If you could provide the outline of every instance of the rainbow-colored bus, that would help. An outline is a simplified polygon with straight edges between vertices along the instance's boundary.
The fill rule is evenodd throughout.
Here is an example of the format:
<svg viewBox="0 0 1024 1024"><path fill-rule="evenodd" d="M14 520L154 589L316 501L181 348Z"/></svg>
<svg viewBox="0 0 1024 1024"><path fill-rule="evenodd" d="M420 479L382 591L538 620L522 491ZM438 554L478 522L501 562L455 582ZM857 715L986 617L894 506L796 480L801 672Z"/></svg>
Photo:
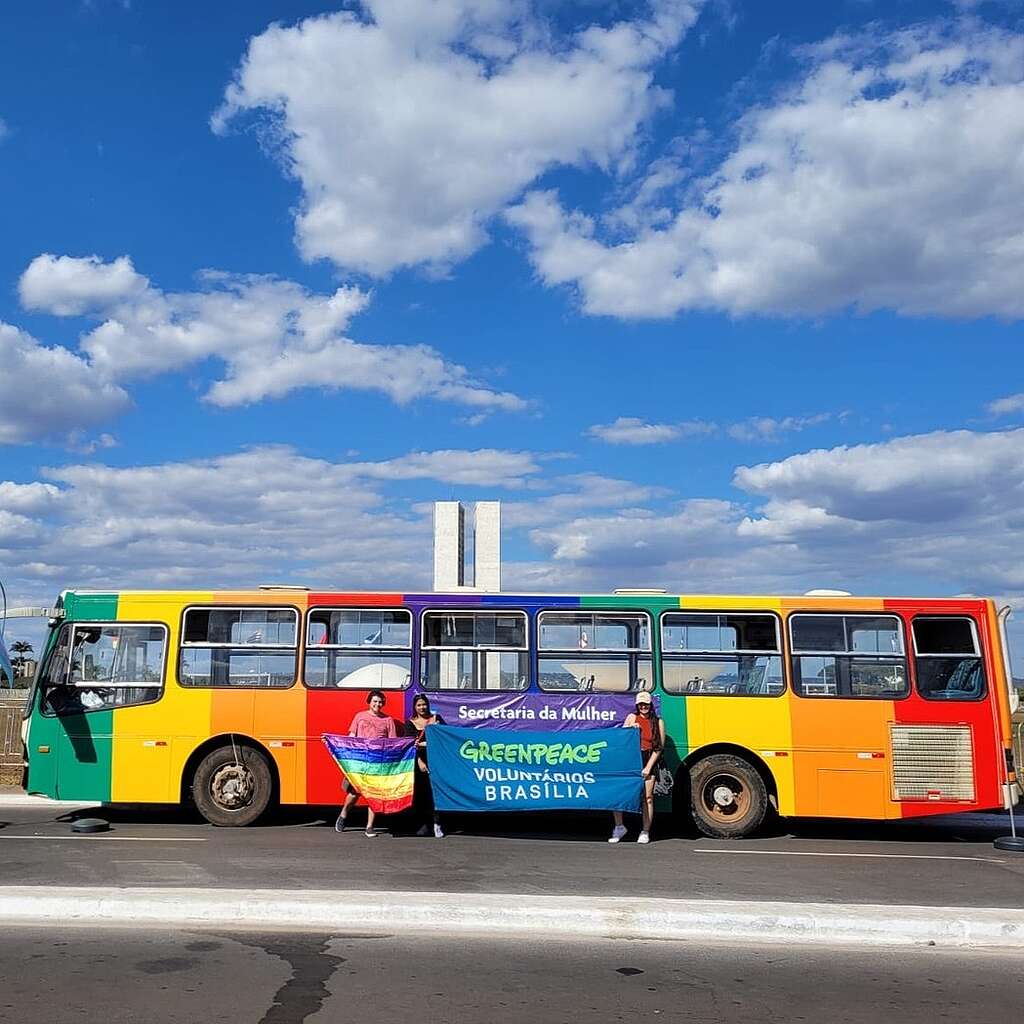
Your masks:
<svg viewBox="0 0 1024 1024"><path fill-rule="evenodd" d="M444 704L449 723L499 725L518 716L574 715L572 727L616 724L640 689L652 690L667 728L666 762L674 781L670 802L708 836L739 837L754 831L767 815L888 819L1013 806L1021 796L1010 742L1014 701L1003 613L989 600L826 596L758 597L623 592L579 596L460 593L327 593L296 587L262 587L254 590L210 592L66 592L60 597L28 704L24 732L28 791L62 799L137 803L193 801L210 823L247 826L274 804L338 804L340 773L320 740L324 732L345 732L372 687L388 692L387 712L404 721L419 691Z"/></svg>

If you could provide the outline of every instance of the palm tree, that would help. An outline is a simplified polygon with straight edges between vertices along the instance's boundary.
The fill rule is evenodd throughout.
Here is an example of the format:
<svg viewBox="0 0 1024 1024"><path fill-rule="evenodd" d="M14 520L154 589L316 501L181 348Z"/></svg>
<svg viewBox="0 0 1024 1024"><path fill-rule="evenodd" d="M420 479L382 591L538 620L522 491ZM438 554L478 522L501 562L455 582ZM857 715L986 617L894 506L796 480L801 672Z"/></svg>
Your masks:
<svg viewBox="0 0 1024 1024"><path fill-rule="evenodd" d="M12 654L11 665L19 675L29 656L34 650L33 646L29 641L19 640L12 643L10 649Z"/></svg>

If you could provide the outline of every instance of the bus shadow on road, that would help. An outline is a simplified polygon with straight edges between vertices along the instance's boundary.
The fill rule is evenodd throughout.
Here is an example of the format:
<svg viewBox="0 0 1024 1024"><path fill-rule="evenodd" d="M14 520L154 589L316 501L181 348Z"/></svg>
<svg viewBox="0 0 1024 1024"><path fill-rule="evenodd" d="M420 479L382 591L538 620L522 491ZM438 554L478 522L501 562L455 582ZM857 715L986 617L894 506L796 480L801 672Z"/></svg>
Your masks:
<svg viewBox="0 0 1024 1024"><path fill-rule="evenodd" d="M916 843L955 842L988 845L997 837L1009 832L1010 824L1007 815L967 813L897 821L877 821L840 819L806 819L779 822L764 835L777 838Z"/></svg>
<svg viewBox="0 0 1024 1024"><path fill-rule="evenodd" d="M765 824L750 840L808 840L934 844L953 843L988 845L997 837L1009 833L1009 818L1004 814L970 813L896 821L879 821L848 819L776 819ZM586 843L606 840L611 828L611 815L603 812L551 812L511 813L495 814L443 814L444 831L450 836L511 840ZM215 829L204 821L193 807L175 804L119 804L79 808L54 816L53 821L70 824L82 818L100 817L115 825L191 826L223 833L299 829L333 829L338 807L330 806L286 806L277 808L245 830ZM704 839L690 820L666 815L657 817L652 835L653 842L673 840L688 842ZM378 825L395 839L414 838L419 822L413 815L405 813L378 818ZM639 819L633 822L626 818L633 838L639 826ZM357 810L353 824L361 828L362 814ZM20 822L0 821L1 828Z"/></svg>
<svg viewBox="0 0 1024 1024"><path fill-rule="evenodd" d="M194 809L180 804L105 804L81 808L56 816L53 820L64 823L71 823L84 818L101 818L111 823L126 824L204 825L204 821Z"/></svg>

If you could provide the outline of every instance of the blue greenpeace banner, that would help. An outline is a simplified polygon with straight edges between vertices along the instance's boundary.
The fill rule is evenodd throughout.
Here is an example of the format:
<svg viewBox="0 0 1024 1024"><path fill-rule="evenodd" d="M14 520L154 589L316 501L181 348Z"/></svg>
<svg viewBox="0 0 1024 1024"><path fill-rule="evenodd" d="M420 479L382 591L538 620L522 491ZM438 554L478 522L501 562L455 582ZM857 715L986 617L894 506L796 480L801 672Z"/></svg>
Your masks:
<svg viewBox="0 0 1024 1024"><path fill-rule="evenodd" d="M427 752L435 806L441 811L516 811L572 809L639 811L643 781L638 729L592 729L561 733L433 726L426 730Z"/></svg>
<svg viewBox="0 0 1024 1024"><path fill-rule="evenodd" d="M429 697L433 711L441 714L449 724L469 727L527 731L535 729L567 731L596 728L607 728L622 724L628 714L635 710L635 693L579 693L575 692L551 693L500 693L443 691L430 693Z"/></svg>

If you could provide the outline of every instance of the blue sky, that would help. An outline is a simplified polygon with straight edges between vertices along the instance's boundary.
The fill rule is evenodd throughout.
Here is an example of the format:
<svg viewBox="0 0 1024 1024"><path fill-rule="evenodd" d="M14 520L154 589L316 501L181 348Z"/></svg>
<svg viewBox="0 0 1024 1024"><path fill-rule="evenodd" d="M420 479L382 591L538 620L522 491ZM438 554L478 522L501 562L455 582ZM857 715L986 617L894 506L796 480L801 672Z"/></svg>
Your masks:
<svg viewBox="0 0 1024 1024"><path fill-rule="evenodd" d="M288 579L329 587L429 586L430 501L502 499L506 587L564 591L647 585L682 591L848 589L857 593L990 594L1018 607L1018 675L1024 662L1024 404L1020 321L1024 311L1024 8L1016 2L764 3L736 0L571 3L482 0L321 4L174 5L97 1L5 8L0 35L0 572L15 603L43 602L70 586L219 586Z"/></svg>

